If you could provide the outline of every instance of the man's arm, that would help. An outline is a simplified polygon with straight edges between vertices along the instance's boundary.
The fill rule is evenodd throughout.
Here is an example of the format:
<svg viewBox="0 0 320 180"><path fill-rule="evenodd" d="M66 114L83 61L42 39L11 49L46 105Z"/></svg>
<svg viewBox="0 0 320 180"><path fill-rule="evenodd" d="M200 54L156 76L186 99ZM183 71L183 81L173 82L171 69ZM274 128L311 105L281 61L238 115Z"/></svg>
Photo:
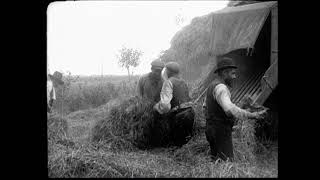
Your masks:
<svg viewBox="0 0 320 180"><path fill-rule="evenodd" d="M162 114L166 113L170 111L171 107L170 101L172 100L173 86L170 80L165 80L162 87L160 94L160 101L156 104L155 104L154 108L161 114Z"/></svg>
<svg viewBox="0 0 320 180"><path fill-rule="evenodd" d="M55 100L56 100L56 95L54 86L52 86L52 99Z"/></svg>
<svg viewBox="0 0 320 180"><path fill-rule="evenodd" d="M258 113L254 112L255 113L252 113L243 109L242 109L233 103L231 101L231 95L227 87L223 84L220 84L216 86L213 93L214 93L214 96L219 104L227 114L231 114L234 117L239 119L254 118L258 116Z"/></svg>

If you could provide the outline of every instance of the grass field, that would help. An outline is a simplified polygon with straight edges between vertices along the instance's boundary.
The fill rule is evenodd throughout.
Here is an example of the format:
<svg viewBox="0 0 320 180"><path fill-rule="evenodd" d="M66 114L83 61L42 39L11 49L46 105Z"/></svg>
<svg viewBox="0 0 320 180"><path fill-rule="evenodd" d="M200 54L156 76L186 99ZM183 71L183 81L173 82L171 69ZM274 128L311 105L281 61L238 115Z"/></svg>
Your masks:
<svg viewBox="0 0 320 180"><path fill-rule="evenodd" d="M110 143L102 141L94 143L90 141L91 130L97 121L104 118L108 115L110 108L121 103L125 96L115 95L104 103L67 113L63 115L59 113L53 113L49 118L53 117L63 120L66 124L60 126L66 126L66 132L59 135L58 140L50 140L48 156L48 176L51 177L278 177L278 147L275 142L269 143L256 154L256 158L247 160L239 159L233 162L211 162L209 158L209 147L204 134L205 121L201 117L196 119L196 135L186 144L180 148L158 148L143 151L129 146L119 140L117 148L111 147ZM235 143L235 152L242 151L242 149L237 149L238 145ZM119 81L115 86L120 91ZM90 105L90 100L84 102ZM198 109L196 113L201 114ZM57 129L61 128L57 124ZM97 86L90 86L91 88Z"/></svg>
<svg viewBox="0 0 320 180"><path fill-rule="evenodd" d="M88 109L97 107L101 105L105 104L110 100L124 95L129 96L136 94L136 86L139 76L132 76L130 82L127 76L115 76L109 75L103 76L73 76L69 75L64 77L65 85L56 87L56 96L57 100L54 104L53 109L61 114L68 114L75 111Z"/></svg>

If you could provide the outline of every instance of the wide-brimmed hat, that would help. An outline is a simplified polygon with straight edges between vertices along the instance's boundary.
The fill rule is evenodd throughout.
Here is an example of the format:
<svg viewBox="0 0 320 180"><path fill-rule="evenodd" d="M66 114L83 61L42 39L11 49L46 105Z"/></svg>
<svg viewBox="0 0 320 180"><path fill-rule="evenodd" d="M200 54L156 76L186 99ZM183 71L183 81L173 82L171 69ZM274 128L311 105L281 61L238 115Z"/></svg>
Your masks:
<svg viewBox="0 0 320 180"><path fill-rule="evenodd" d="M176 62L169 62L165 64L165 67L170 71L174 73L179 73L180 69L179 64Z"/></svg>
<svg viewBox="0 0 320 180"><path fill-rule="evenodd" d="M56 83L60 85L63 85L64 83L62 80L62 75L63 77L62 73L61 73L57 71L55 71L53 75L51 75L49 74L50 79L54 81Z"/></svg>
<svg viewBox="0 0 320 180"><path fill-rule="evenodd" d="M217 66L214 72L215 73L224 69L233 68L237 68L237 67L232 58L226 57L222 57L224 58L218 59Z"/></svg>
<svg viewBox="0 0 320 180"><path fill-rule="evenodd" d="M163 62L158 59L154 60L151 62L151 64L152 68L163 69L165 65L164 62Z"/></svg>

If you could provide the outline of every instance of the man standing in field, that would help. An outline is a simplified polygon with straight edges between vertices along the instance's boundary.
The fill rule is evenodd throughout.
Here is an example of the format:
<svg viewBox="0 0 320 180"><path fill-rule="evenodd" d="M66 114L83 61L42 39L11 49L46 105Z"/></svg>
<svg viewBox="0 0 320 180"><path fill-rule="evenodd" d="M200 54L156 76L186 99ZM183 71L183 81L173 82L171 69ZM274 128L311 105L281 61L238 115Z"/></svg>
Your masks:
<svg viewBox="0 0 320 180"><path fill-rule="evenodd" d="M142 76L139 80L138 83L137 92L138 90L138 95L154 102L155 102L159 101L160 97L160 92L162 87L163 81L161 78L161 72L164 67L164 63L162 61L158 60L155 60L151 62L151 72Z"/></svg>
<svg viewBox="0 0 320 180"><path fill-rule="evenodd" d="M53 75L48 74L47 79L47 112L50 113L52 109L53 103L56 99L56 95L54 86L62 85L65 83L62 80L62 75L61 73L56 71Z"/></svg>
<svg viewBox="0 0 320 180"><path fill-rule="evenodd" d="M231 102L231 95L229 90L233 85L234 81L237 77L236 76L236 71L237 67L234 63L232 58L224 57L222 59L218 59L217 68L214 72L218 74L218 78L213 81L208 87L206 97L206 133L206 138L210 145L211 154L214 161L219 158L223 160L227 160L228 158L232 161L234 156L233 152L232 135L232 127L233 127L235 118L241 119L252 118L260 119L266 114L266 110L251 113L251 112L245 110L240 108Z"/></svg>
<svg viewBox="0 0 320 180"><path fill-rule="evenodd" d="M170 62L165 65L165 69L163 75L164 82L161 90L160 97L160 101L153 106L157 113L165 119L157 118L163 121L158 123L165 123L166 119L169 125L169 141L174 143L174 145L181 146L189 141L188 137L191 137L194 119L195 114L190 102L191 98L190 98L188 89L187 85L185 81L179 77L179 64L175 62Z"/></svg>

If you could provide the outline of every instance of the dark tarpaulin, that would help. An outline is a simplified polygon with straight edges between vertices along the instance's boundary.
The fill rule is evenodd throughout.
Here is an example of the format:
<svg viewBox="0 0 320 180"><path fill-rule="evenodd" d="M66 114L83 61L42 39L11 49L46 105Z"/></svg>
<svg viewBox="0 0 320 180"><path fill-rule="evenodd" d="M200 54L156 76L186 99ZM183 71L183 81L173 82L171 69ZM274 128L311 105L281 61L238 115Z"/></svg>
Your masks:
<svg viewBox="0 0 320 180"><path fill-rule="evenodd" d="M213 13L212 22L212 34L210 44L210 50L213 55L217 56L222 55L234 50L244 48L253 48L254 44L265 21L269 14L271 9L277 2L272 1L270 2L265 2L246 5L235 7L228 7Z"/></svg>

